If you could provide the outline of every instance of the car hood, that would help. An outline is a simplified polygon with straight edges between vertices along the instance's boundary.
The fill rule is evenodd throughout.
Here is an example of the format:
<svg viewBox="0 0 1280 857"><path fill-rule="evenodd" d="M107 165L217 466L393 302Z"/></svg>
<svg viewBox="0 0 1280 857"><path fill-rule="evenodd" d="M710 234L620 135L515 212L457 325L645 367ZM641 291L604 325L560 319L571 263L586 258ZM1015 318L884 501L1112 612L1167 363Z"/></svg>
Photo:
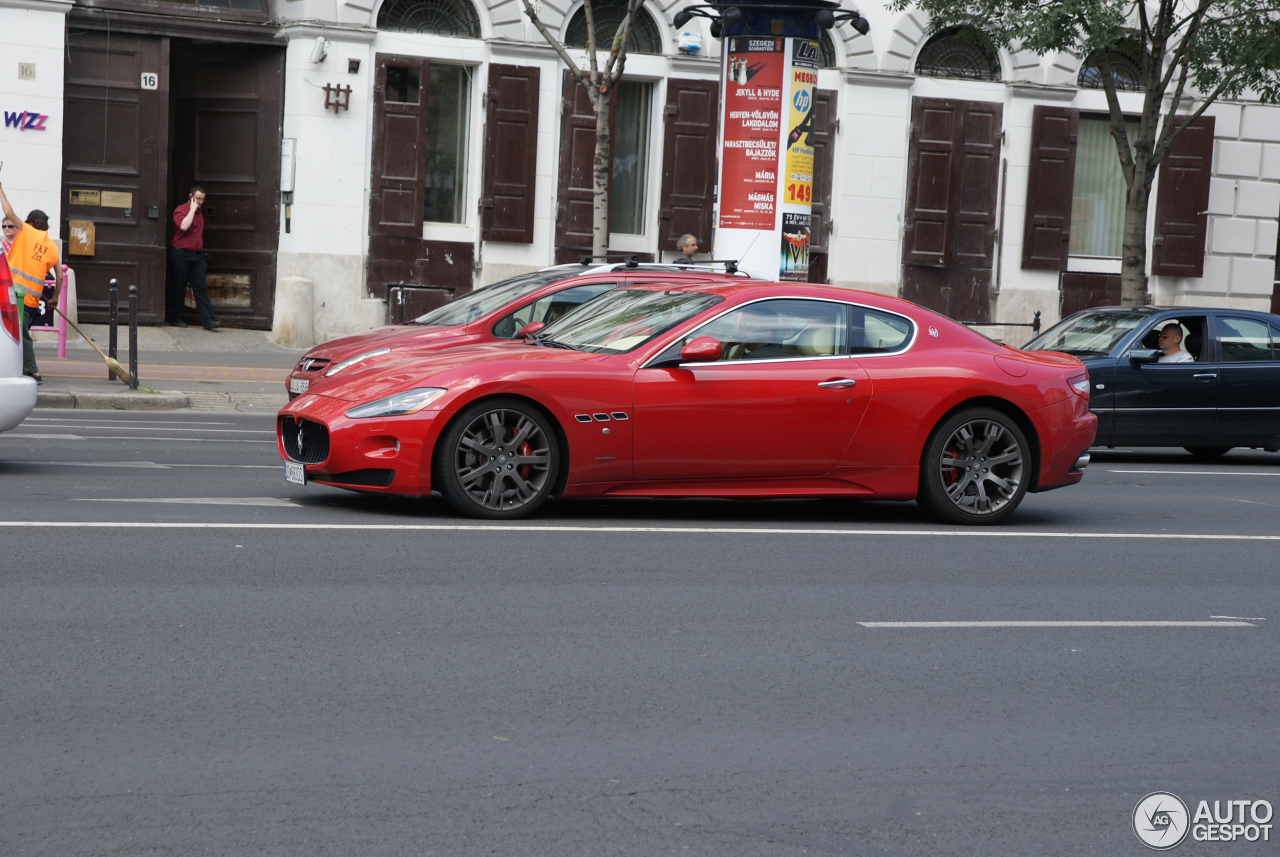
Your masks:
<svg viewBox="0 0 1280 857"><path fill-rule="evenodd" d="M388 325L331 340L313 348L306 353L305 358L322 359L337 362L367 351L389 346L439 345L466 334L466 325L443 327L426 327L414 325Z"/></svg>
<svg viewBox="0 0 1280 857"><path fill-rule="evenodd" d="M1029 355L1034 357L1041 363L1066 367L1082 365L1083 361L1075 356L1055 351L1033 351L1025 352L1011 348L1009 356L1024 356Z"/></svg>
<svg viewBox="0 0 1280 857"><path fill-rule="evenodd" d="M472 384L515 374L539 371L539 367L547 364L578 365L600 362L607 355L531 345L521 341L468 345L442 350L404 348L369 360L351 367L328 381L319 393L327 397L353 402L370 401L418 386Z"/></svg>

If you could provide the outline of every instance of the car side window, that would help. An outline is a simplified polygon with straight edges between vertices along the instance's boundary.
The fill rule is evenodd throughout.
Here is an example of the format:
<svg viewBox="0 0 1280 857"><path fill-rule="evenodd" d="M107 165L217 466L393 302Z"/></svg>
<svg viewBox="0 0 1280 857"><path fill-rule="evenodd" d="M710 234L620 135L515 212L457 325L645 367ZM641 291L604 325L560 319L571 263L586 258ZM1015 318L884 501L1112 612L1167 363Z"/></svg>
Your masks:
<svg viewBox="0 0 1280 857"><path fill-rule="evenodd" d="M842 355L846 353L846 325L844 305L832 302L794 299L782 299L754 303L728 313L691 334L686 340L709 335L722 343L722 361L754 360Z"/></svg>
<svg viewBox="0 0 1280 857"><path fill-rule="evenodd" d="M1179 325L1182 335L1179 350L1188 353L1194 362L1204 362L1207 358L1206 318L1202 316L1184 316L1177 318L1166 318L1154 324L1143 336L1136 348L1161 350L1160 333L1168 325L1174 323Z"/></svg>
<svg viewBox="0 0 1280 857"><path fill-rule="evenodd" d="M617 287L620 283L590 283L566 289L547 295L508 314L495 323L491 332L496 338L513 339L522 327L534 320L549 324L583 303L605 292Z"/></svg>
<svg viewBox="0 0 1280 857"><path fill-rule="evenodd" d="M1217 322L1221 351L1221 361L1226 362L1251 362L1268 361L1272 359L1270 338L1267 324L1254 319L1218 316Z"/></svg>
<svg viewBox="0 0 1280 857"><path fill-rule="evenodd" d="M909 342L913 331L913 324L906 318L858 306L850 306L849 352L855 355L883 353L900 350Z"/></svg>

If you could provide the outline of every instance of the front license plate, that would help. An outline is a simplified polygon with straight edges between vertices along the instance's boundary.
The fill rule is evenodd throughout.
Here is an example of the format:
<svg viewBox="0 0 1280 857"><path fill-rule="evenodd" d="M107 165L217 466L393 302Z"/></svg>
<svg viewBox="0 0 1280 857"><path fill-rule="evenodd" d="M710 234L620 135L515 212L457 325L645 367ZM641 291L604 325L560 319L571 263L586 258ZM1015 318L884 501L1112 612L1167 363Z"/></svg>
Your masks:
<svg viewBox="0 0 1280 857"><path fill-rule="evenodd" d="M290 462L285 462L285 477L288 482L305 486L307 482L305 469L302 464Z"/></svg>
<svg viewBox="0 0 1280 857"><path fill-rule="evenodd" d="M298 394L307 392L309 385L309 379L303 379L291 378L289 384L289 391L292 393Z"/></svg>

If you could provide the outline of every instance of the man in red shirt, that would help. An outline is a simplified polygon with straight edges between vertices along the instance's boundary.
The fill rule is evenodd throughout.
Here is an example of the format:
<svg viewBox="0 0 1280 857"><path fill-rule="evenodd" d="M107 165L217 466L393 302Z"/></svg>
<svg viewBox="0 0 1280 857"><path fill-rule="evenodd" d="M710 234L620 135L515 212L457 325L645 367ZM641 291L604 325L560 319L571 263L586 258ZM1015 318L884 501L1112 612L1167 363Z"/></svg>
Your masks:
<svg viewBox="0 0 1280 857"><path fill-rule="evenodd" d="M173 217L175 228L170 251L170 273L166 299L168 324L178 327L188 327L183 318L185 288L190 285L203 326L207 331L222 326L215 318L206 289L206 266L203 250L203 238L204 218L202 210L206 195L203 188L197 185L191 188L188 201L175 209Z"/></svg>

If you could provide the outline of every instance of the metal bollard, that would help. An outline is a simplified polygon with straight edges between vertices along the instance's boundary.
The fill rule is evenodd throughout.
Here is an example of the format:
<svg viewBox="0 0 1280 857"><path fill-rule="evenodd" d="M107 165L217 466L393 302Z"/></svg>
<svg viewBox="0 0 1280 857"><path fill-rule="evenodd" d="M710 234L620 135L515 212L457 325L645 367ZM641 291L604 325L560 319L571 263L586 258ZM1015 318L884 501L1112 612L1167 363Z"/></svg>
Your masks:
<svg viewBox="0 0 1280 857"><path fill-rule="evenodd" d="M118 301L118 293L117 280L113 277L109 282L109 296L110 300L109 309L109 325L108 356L114 359L118 359L117 345ZM108 369L108 380L115 380L115 375Z"/></svg>
<svg viewBox="0 0 1280 857"><path fill-rule="evenodd" d="M1032 326L1033 335L1039 335L1041 328L1041 310L1035 310Z"/></svg>
<svg viewBox="0 0 1280 857"><path fill-rule="evenodd" d="M137 329L137 285L130 285L129 293L129 389L138 390L138 362Z"/></svg>

